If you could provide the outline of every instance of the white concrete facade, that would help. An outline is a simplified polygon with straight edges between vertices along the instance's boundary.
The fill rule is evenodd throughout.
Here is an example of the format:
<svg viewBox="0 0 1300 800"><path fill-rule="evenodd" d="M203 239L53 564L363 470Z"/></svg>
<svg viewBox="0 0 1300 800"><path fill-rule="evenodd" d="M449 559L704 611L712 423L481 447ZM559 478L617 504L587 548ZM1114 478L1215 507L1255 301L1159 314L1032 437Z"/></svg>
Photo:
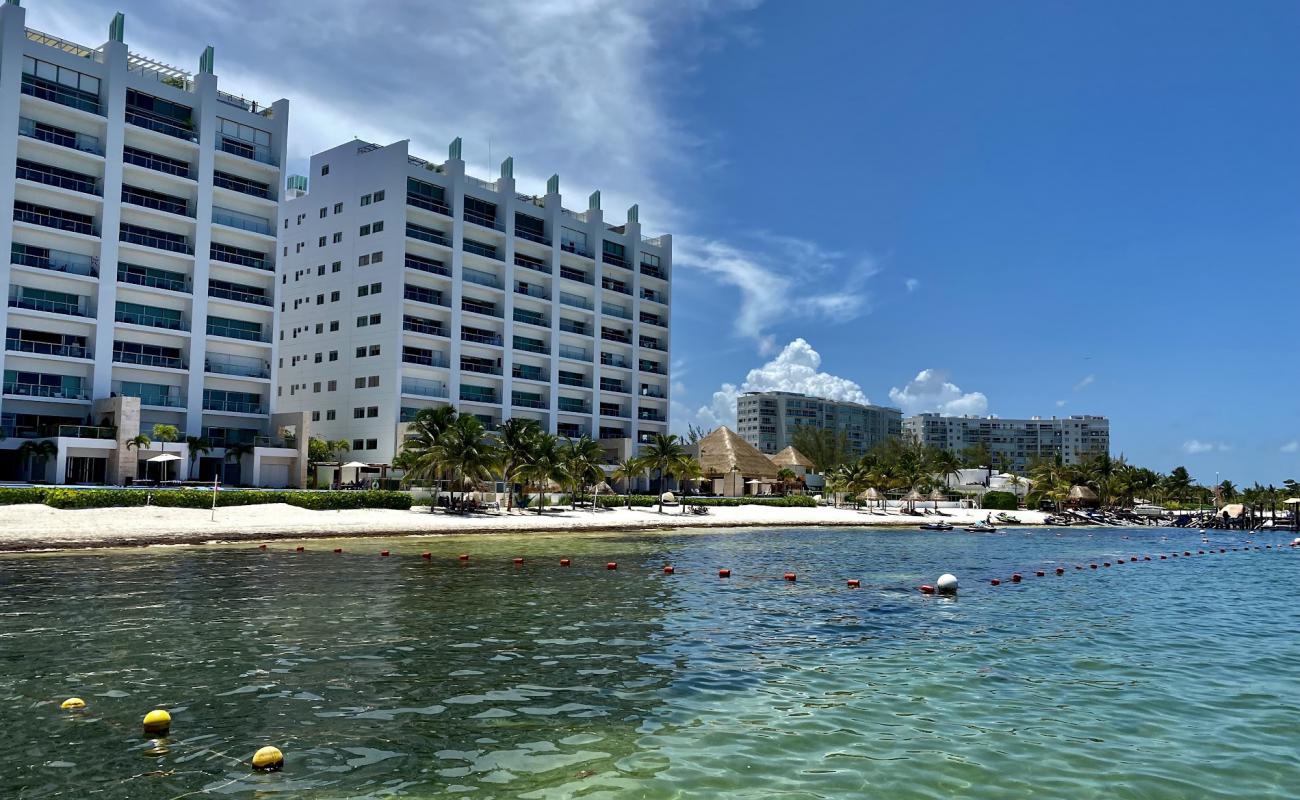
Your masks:
<svg viewBox="0 0 1300 800"><path fill-rule="evenodd" d="M8 2L0 8L0 209L12 223L0 226L0 247L12 253L0 266L8 300L0 312L6 329L0 423L7 436L0 449L17 449L24 440L52 439L60 449L43 474L0 476L61 482L102 482L99 450L122 448L125 431L111 412L97 413L95 401L129 395L142 400L135 431L149 434L154 424L173 424L181 434L210 439L214 448L201 459L184 458L170 476L187 478L191 470L231 474L224 445L261 446L242 460L241 483L261 483L259 464L272 465L270 483L278 483L297 451L280 446L273 428L276 232L288 119L288 100L265 106L219 91L210 48L201 55L197 75L162 64L128 50L121 14L108 25L108 41L100 47L84 46L26 28L24 8ZM66 465L73 446L90 453L91 461Z"/></svg>
<svg viewBox="0 0 1300 800"><path fill-rule="evenodd" d="M398 450L406 421L420 408L449 404L481 418L490 429L511 416L534 419L548 432L601 439L611 457L624 455L651 434L668 432L671 236L642 237L635 205L620 226L605 223L596 192L583 213L562 208L558 176L550 178L545 195L530 196L516 192L511 158L502 163L501 177L491 182L467 175L457 139L444 162L435 164L413 156L405 140L384 147L355 140L311 157L309 179L289 181L301 193L282 204L280 231L281 320L277 356L279 409L309 414L314 436L351 443L347 459L389 465Z"/></svg>
<svg viewBox="0 0 1300 800"><path fill-rule="evenodd" d="M737 399L737 432L750 444L764 454L773 455L793 444L794 429L801 424L817 428L834 430L843 434L851 454L856 457L864 454L878 443L902 435L902 412L896 408L825 399L795 392L746 392Z"/></svg>
<svg viewBox="0 0 1300 800"><path fill-rule="evenodd" d="M1109 421L1106 417L1087 415L1063 417L1017 419L971 416L944 416L928 413L909 417L903 422L906 435L928 446L959 453L978 445L986 445L993 457L992 469L1006 468L1022 475L1034 459L1060 456L1064 464L1075 466L1110 451Z"/></svg>

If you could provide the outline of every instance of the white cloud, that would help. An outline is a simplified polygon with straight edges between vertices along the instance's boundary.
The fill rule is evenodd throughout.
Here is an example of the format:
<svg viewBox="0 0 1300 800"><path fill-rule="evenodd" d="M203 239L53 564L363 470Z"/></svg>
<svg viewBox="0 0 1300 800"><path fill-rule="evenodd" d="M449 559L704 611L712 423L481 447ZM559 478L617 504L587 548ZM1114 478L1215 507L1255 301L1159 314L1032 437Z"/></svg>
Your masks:
<svg viewBox="0 0 1300 800"><path fill-rule="evenodd" d="M926 412L932 412L954 416L986 414L988 409L987 397L981 392L964 392L956 385L948 381L946 372L933 369L924 369L902 389L891 388L889 394L890 400L908 415Z"/></svg>
<svg viewBox="0 0 1300 800"><path fill-rule="evenodd" d="M1280 448L1280 452L1287 453L1295 453L1300 451L1300 441L1294 440L1284 444Z"/></svg>
<svg viewBox="0 0 1300 800"><path fill-rule="evenodd" d="M699 271L740 292L740 306L734 313L735 334L757 341L761 355L768 355L775 350L775 340L769 329L777 324L800 320L838 323L851 320L870 310L864 284L877 270L873 261L867 256L849 264L844 254L826 250L809 241L758 233L755 248L742 248L731 243L688 236L674 237L674 261L677 266ZM826 291L818 287L834 286Z"/></svg>
<svg viewBox="0 0 1300 800"><path fill-rule="evenodd" d="M1182 448L1186 454L1199 454L1216 451L1225 452L1232 449L1230 445L1225 443L1219 442L1203 441L1195 439L1184 441Z"/></svg>
<svg viewBox="0 0 1300 800"><path fill-rule="evenodd" d="M1077 392L1080 391L1095 382L1095 375L1090 373L1073 386L1073 390Z"/></svg>
<svg viewBox="0 0 1300 800"><path fill-rule="evenodd" d="M783 391L842 401L870 403L858 383L851 380L820 371L822 360L820 355L804 338L798 338L786 345L776 357L749 372L740 386L726 382L713 394L709 404L699 408L683 422L701 425L710 428L724 425L734 428L736 423L736 400L741 393L756 391Z"/></svg>
<svg viewBox="0 0 1300 800"><path fill-rule="evenodd" d="M1057 400L1055 404L1059 409L1059 407L1063 407L1067 405L1067 401L1063 399L1059 400Z"/></svg>
<svg viewBox="0 0 1300 800"><path fill-rule="evenodd" d="M909 278L904 282L907 293L912 293L918 290L920 286L920 280L913 278Z"/></svg>

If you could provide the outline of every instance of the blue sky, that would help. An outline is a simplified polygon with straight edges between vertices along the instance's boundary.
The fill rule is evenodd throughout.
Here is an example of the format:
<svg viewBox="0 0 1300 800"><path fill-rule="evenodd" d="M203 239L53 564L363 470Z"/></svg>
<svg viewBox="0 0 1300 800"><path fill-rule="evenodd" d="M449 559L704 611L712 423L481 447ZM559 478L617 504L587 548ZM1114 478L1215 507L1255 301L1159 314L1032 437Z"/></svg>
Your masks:
<svg viewBox="0 0 1300 800"><path fill-rule="evenodd" d="M1300 475L1299 371L1287 368L1290 306L1300 295L1295 263L1300 250L1300 55L1288 34L1300 27L1300 6L1293 3L946 2L756 3L501 0L491 3L259 3L242 0L177 0L170 3L30 1L29 25L91 44L102 42L113 10L125 11L129 46L191 69L205 44L214 44L223 88L267 100L289 97L294 161L353 136L385 142L405 138L434 158L459 134L473 173L511 154L524 192L557 171L571 207L599 187L609 219L637 201L645 230L676 235L673 424L729 422L731 397L745 387L785 387L928 410L1014 416L1095 413L1111 417L1113 451L1162 470L1184 463L1198 479L1275 482Z"/></svg>

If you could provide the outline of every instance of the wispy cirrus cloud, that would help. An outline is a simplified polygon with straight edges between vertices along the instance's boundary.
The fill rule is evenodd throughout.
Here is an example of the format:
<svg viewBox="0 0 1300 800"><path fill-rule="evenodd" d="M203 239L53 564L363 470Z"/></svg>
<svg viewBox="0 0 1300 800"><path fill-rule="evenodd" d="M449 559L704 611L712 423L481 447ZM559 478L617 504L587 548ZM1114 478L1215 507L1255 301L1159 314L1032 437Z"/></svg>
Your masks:
<svg viewBox="0 0 1300 800"><path fill-rule="evenodd" d="M1279 449L1281 453L1293 453L1300 452L1300 441L1293 440L1282 445Z"/></svg>
<svg viewBox="0 0 1300 800"><path fill-rule="evenodd" d="M1089 374L1076 383L1073 388L1076 393L1086 388L1094 383L1096 379L1095 374Z"/></svg>

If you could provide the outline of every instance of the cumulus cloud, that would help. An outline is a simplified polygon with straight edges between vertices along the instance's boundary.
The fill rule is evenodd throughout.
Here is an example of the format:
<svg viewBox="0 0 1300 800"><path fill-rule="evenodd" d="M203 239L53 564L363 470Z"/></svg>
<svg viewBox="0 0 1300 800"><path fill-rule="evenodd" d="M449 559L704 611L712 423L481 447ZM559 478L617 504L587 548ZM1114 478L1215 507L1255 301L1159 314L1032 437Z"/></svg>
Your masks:
<svg viewBox="0 0 1300 800"><path fill-rule="evenodd" d="M708 404L697 409L684 423L692 422L710 428L724 425L735 428L736 420L736 400L741 393L757 391L779 391L797 393L834 400L867 404L869 400L858 384L851 380L821 371L821 355L804 338L797 338L785 346L778 355L762 365L749 371L744 381L739 386L725 382L712 396Z"/></svg>
<svg viewBox="0 0 1300 800"><path fill-rule="evenodd" d="M1300 451L1300 441L1293 440L1284 444L1280 447L1280 451L1284 453L1295 453Z"/></svg>
<svg viewBox="0 0 1300 800"><path fill-rule="evenodd" d="M908 415L926 412L932 412L953 416L986 414L988 409L987 397L982 392L964 392L957 386L949 381L945 372L934 369L924 369L911 381L902 388L891 388L889 394L890 400Z"/></svg>
<svg viewBox="0 0 1300 800"><path fill-rule="evenodd" d="M753 248L692 236L675 237L674 242L675 265L698 271L738 291L742 302L734 315L734 333L757 342L761 356L775 351L775 338L767 331L776 324L803 319L824 322L845 322L861 316L870 309L865 282L878 271L873 260L865 256L851 260L841 253L824 249L812 242L791 237L756 234ZM833 285L833 291L807 288Z"/></svg>
<svg viewBox="0 0 1300 800"><path fill-rule="evenodd" d="M908 293L912 293L918 290L920 286L920 280L913 278L909 278L903 282Z"/></svg>
<svg viewBox="0 0 1300 800"><path fill-rule="evenodd" d="M1095 382L1095 374L1089 374L1075 384L1073 388L1076 392L1080 391Z"/></svg>
<svg viewBox="0 0 1300 800"><path fill-rule="evenodd" d="M1192 455L1218 451L1227 451L1231 449L1230 445L1220 442L1205 441L1194 439L1184 441L1182 448L1185 453Z"/></svg>
<svg viewBox="0 0 1300 800"><path fill-rule="evenodd" d="M1067 405L1067 401L1063 399L1059 399L1055 403L1058 408L1063 407Z"/></svg>

